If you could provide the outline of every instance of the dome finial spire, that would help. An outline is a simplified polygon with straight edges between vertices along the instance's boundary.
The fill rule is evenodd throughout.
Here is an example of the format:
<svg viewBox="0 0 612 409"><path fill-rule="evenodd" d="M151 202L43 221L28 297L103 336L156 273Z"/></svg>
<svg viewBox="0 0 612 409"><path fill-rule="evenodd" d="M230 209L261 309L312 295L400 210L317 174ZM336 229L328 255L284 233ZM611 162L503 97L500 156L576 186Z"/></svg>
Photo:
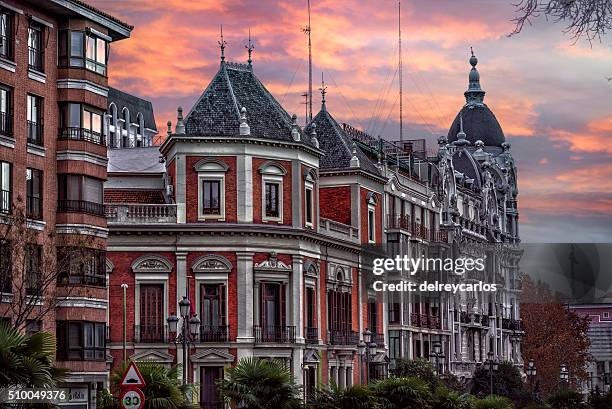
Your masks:
<svg viewBox="0 0 612 409"><path fill-rule="evenodd" d="M468 90L464 94L466 98L466 103L469 105L482 105L483 103L485 92L480 85L480 76L478 71L476 68L478 61L477 57L475 55L472 47L470 47L470 51L471 55L469 59L469 62L472 67L469 74L469 83Z"/></svg>
<svg viewBox="0 0 612 409"><path fill-rule="evenodd" d="M225 60L225 58L224 51L227 44L228 43L224 40L223 33L223 27L221 23L220 30L220 39L218 42L221 52L221 64L224 64Z"/></svg>
<svg viewBox="0 0 612 409"><path fill-rule="evenodd" d="M255 48L251 40L251 31L249 26L248 35L248 44L244 46L247 50L248 54L248 61L247 59L248 65L251 69L252 67L252 52L254 49Z"/></svg>
<svg viewBox="0 0 612 409"><path fill-rule="evenodd" d="M321 110L325 111L326 107L326 101L325 96L327 92L327 87L325 84L324 79L324 75L322 71L321 73L321 77L322 83L321 88L319 88L322 98L322 105Z"/></svg>

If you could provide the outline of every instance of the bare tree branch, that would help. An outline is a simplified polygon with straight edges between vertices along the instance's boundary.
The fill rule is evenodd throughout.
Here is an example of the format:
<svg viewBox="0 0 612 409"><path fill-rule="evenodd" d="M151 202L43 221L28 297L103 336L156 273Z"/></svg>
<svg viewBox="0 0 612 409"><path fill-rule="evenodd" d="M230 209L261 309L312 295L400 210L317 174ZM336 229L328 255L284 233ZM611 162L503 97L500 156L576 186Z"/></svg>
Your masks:
<svg viewBox="0 0 612 409"><path fill-rule="evenodd" d="M526 23L532 25L532 20L542 16L556 23L561 22L565 24L564 33L569 34L576 42L581 38L585 38L591 43L596 39L601 41L601 37L612 29L612 0L522 0L514 5L519 16L512 20L516 25L510 36L520 33Z"/></svg>

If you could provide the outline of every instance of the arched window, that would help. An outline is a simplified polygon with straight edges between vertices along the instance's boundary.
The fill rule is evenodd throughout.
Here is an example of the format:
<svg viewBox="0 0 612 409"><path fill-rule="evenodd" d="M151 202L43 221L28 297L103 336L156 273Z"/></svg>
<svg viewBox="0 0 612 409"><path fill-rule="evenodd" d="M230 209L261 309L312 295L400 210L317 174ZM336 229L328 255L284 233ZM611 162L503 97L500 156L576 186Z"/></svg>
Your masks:
<svg viewBox="0 0 612 409"><path fill-rule="evenodd" d="M117 119L117 108L114 102L111 102L108 109L108 139L107 143L110 148L116 148L118 144L118 139L117 135L121 132L118 130Z"/></svg>
<svg viewBox="0 0 612 409"><path fill-rule="evenodd" d="M122 147L131 147L130 140L130 113L128 109L124 107L122 110L122 115L124 124L123 126L124 130L123 128L121 135Z"/></svg>
<svg viewBox="0 0 612 409"><path fill-rule="evenodd" d="M136 118L136 122L135 126L136 130L135 141L135 146L138 147L146 146L143 135L144 135L144 122L142 113L138 112Z"/></svg>

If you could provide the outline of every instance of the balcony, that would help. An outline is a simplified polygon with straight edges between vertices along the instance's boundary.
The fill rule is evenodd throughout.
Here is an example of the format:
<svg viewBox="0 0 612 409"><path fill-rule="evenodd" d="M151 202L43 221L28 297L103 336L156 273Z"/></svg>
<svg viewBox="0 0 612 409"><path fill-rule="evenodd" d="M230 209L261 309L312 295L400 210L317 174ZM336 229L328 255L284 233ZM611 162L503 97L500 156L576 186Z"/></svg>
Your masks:
<svg viewBox="0 0 612 409"><path fill-rule="evenodd" d="M0 112L0 134L5 136L12 137L13 137L12 115L8 113L4 112Z"/></svg>
<svg viewBox="0 0 612 409"><path fill-rule="evenodd" d="M448 233L437 230L432 230L419 223L413 222L409 215L393 214L389 214L387 217L387 228L391 230L396 229L403 230L409 233L414 237L433 242L439 242L443 243L448 241Z"/></svg>
<svg viewBox="0 0 612 409"><path fill-rule="evenodd" d="M320 218L319 229L319 233L327 235L345 240L359 242L359 228L337 222L333 220L324 218Z"/></svg>
<svg viewBox="0 0 612 409"><path fill-rule="evenodd" d="M44 51L33 47L28 47L28 69L35 70L40 72L44 72Z"/></svg>
<svg viewBox="0 0 612 409"><path fill-rule="evenodd" d="M95 132L89 129L78 127L67 127L63 128L59 128L58 137L59 140L78 140L90 142L102 146L106 146L106 142L105 139L101 133Z"/></svg>
<svg viewBox="0 0 612 409"><path fill-rule="evenodd" d="M134 325L134 342L141 343L164 343L168 342L168 333L166 325L156 324L150 325Z"/></svg>
<svg viewBox="0 0 612 409"><path fill-rule="evenodd" d="M523 329L522 320L518 320L512 319L503 318L502 321L502 329L517 331L523 331Z"/></svg>
<svg viewBox="0 0 612 409"><path fill-rule="evenodd" d="M128 224L149 224L176 223L176 204L105 204L105 214L109 223Z"/></svg>
<svg viewBox="0 0 612 409"><path fill-rule="evenodd" d="M200 328L200 342L228 342L228 332L229 328L228 326L208 325L202 325Z"/></svg>
<svg viewBox="0 0 612 409"><path fill-rule="evenodd" d="M441 324L440 317L427 314L411 313L411 325L417 327L433 329L441 329Z"/></svg>
<svg viewBox="0 0 612 409"><path fill-rule="evenodd" d="M4 189L0 190L0 213L11 213L12 211L12 192L9 190L2 190Z"/></svg>
<svg viewBox="0 0 612 409"><path fill-rule="evenodd" d="M39 197L27 196L26 201L26 217L33 220L42 220L42 199Z"/></svg>
<svg viewBox="0 0 612 409"><path fill-rule="evenodd" d="M348 330L330 330L330 344L335 345L341 345L356 346L359 342L359 336L357 332Z"/></svg>
<svg viewBox="0 0 612 409"><path fill-rule="evenodd" d="M40 146L44 146L44 132L43 124L39 122L28 121L27 122L27 142L34 145Z"/></svg>
<svg viewBox="0 0 612 409"><path fill-rule="evenodd" d="M314 327L306 327L305 330L305 340L306 344L318 344L318 328Z"/></svg>
<svg viewBox="0 0 612 409"><path fill-rule="evenodd" d="M295 343L295 326L254 326L253 328L255 340L256 343Z"/></svg>
<svg viewBox="0 0 612 409"><path fill-rule="evenodd" d="M78 200L58 200L58 212L72 212L85 213L94 215L99 216L105 216L104 205L102 204L88 201Z"/></svg>

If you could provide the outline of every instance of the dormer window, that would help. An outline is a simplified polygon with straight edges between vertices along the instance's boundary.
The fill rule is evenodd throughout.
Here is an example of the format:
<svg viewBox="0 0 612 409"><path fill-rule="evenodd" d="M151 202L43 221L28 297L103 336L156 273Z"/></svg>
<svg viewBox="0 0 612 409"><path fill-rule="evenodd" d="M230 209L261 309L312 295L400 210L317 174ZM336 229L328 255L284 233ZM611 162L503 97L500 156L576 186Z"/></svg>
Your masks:
<svg viewBox="0 0 612 409"><path fill-rule="evenodd" d="M271 162L265 162L259 169L262 180L262 221L275 221L282 224L283 218L283 180L287 172L283 166L277 163Z"/></svg>
<svg viewBox="0 0 612 409"><path fill-rule="evenodd" d="M225 221L225 175L229 168L226 163L213 159L204 159L195 164L195 169L198 174L198 220L210 220Z"/></svg>

